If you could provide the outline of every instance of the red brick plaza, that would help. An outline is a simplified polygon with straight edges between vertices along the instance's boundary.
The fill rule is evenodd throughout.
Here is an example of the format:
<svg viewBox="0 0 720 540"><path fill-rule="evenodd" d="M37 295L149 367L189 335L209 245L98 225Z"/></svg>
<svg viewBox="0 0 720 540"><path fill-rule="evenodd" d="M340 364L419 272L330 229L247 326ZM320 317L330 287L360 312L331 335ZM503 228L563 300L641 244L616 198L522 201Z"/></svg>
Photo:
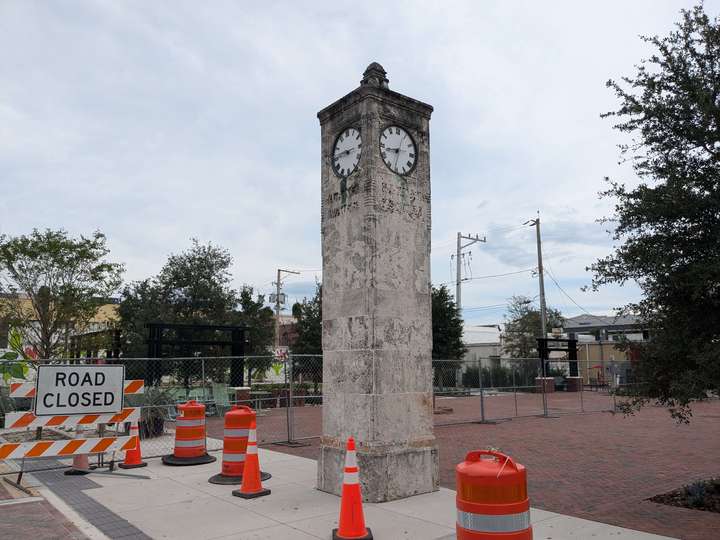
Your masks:
<svg viewBox="0 0 720 540"><path fill-rule="evenodd" d="M691 481L720 476L720 400L696 405L691 425L676 424L663 409L650 407L631 417L605 412L567 413L576 406L577 395L566 394L550 400L550 414L557 413L555 418L523 417L491 424L436 425L435 433L439 442L441 465L440 478L442 486L454 489L454 467L470 449L495 447L511 455L528 468L531 503L535 507L629 528L691 540L708 540L720 537L720 514L666 506L647 501L649 497L672 490ZM321 407L301 407L295 410L296 438L320 433ZM454 408L452 415L435 415L436 424L478 415L477 397L442 400L437 403ZM280 409L258 419L260 439L268 440L282 431L285 420L284 410ZM486 399L487 417L496 418L514 413L514 397L505 396ZM542 404L538 395L521 395L520 414L542 413ZM296 449L271 444L270 449L316 458L318 439L310 439L310 446ZM584 392L586 410L603 408L608 397Z"/></svg>

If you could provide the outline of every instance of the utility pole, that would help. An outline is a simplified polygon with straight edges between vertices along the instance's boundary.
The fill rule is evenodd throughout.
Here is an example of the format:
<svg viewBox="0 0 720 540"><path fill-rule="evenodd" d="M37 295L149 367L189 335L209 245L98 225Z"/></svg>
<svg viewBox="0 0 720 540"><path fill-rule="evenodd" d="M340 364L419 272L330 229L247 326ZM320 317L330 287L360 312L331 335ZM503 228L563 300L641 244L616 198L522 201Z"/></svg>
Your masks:
<svg viewBox="0 0 720 540"><path fill-rule="evenodd" d="M543 338L546 337L547 331L547 318L545 294L544 281L544 275L542 257L541 235L540 228L540 222L539 211L538 213L538 217L525 223L536 227L536 237L537 249L538 267L539 287L541 331L539 336Z"/></svg>
<svg viewBox="0 0 720 540"><path fill-rule="evenodd" d="M481 239L477 233L475 237L463 235L461 232L457 232L457 239L456 264L456 290L455 301L458 311L461 312L462 305L461 304L461 287L462 277L461 266L462 250L478 242L486 243L486 238L484 235ZM462 240L469 240L469 243L462 245Z"/></svg>
<svg viewBox="0 0 720 540"><path fill-rule="evenodd" d="M276 353L279 348L280 340L280 322L281 298L282 276L283 273L288 274L300 274L300 272L278 268L277 273L277 279L275 283L276 287L275 302L275 312L276 316L275 321L275 349Z"/></svg>

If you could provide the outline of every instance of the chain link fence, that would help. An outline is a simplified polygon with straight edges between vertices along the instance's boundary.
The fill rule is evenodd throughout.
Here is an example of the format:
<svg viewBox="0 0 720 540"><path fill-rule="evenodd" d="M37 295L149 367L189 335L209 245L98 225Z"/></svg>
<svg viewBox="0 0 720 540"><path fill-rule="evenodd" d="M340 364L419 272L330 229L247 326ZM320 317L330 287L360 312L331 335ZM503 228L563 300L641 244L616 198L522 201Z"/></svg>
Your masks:
<svg viewBox="0 0 720 540"><path fill-rule="evenodd" d="M263 444L291 444L321 435L323 394L322 355L291 355L285 359L272 356L167 358L157 359L81 359L47 361L52 364L120 363L126 367L126 379L145 379L146 385L144 394L125 396L125 406L141 407L140 429L143 457L156 457L173 453L177 405L192 399L205 404L208 452L221 450L225 413L234 405L248 405L257 412L258 443ZM491 422L513 418L616 410L617 400L634 381L630 363L609 362L598 364L578 361L580 383L570 380L568 361L554 360L548 363L544 385L537 377L541 370L539 358L484 358L471 360L433 360L433 417L436 426L464 423ZM30 398L9 398L9 385L0 381L0 425L4 425L4 411L32 410L33 404ZM21 464L26 471L69 465L69 460L32 459ZM42 438L71 438L75 435L70 429L44 428ZM17 442L18 433L0 429L0 441ZM103 427L106 433L126 433L127 425ZM30 369L25 380L34 381L35 369ZM33 438L36 434L34 429L25 431L25 438ZM86 431L84 436L92 436L93 431Z"/></svg>
<svg viewBox="0 0 720 540"><path fill-rule="evenodd" d="M436 426L473 422L484 422L497 421L520 417L545 416L616 410L618 396L628 394L628 388L635 384L632 367L629 362L600 362L578 361L578 378L569 377L570 367L568 360L551 359L546 365L545 378L540 378L542 367L540 358L512 358L492 357L472 360L433 360L434 385L434 422Z"/></svg>

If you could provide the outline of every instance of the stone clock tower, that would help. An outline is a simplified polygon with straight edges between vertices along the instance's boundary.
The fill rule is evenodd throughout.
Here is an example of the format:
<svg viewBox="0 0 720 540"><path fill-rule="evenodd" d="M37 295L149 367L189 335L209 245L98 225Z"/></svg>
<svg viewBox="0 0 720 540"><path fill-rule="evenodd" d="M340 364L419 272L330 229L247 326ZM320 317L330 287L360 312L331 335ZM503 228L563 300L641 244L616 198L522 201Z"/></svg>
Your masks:
<svg viewBox="0 0 720 540"><path fill-rule="evenodd" d="M432 422L432 342L430 276L430 197L429 122L433 107L390 90L384 68L373 62L365 71L359 87L318 113L321 126L322 152L321 176L322 190L323 318L323 432L318 468L318 489L340 494L344 459L344 444L349 435L356 438L364 499L373 502L388 501L438 489L438 457Z"/></svg>

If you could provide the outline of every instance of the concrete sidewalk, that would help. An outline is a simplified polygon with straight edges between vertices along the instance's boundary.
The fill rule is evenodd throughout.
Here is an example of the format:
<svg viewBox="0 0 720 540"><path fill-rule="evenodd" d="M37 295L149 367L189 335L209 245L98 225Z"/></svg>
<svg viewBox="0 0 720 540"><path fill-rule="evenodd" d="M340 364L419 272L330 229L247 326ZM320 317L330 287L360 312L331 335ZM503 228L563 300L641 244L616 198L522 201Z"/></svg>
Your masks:
<svg viewBox="0 0 720 540"><path fill-rule="evenodd" d="M232 487L209 484L207 479L219 471L220 463L188 467L171 467L163 465L159 459L150 460L147 468L121 472L124 476L114 474L94 474L84 477L68 478L56 472L36 476L46 484L50 501L63 501L58 506L72 521L84 520L77 525L91 537L129 538L210 539L230 538L246 540L329 539L332 527L336 527L340 501L336 496L315 490L316 461L260 448L261 468L274 476L263 485L273 490L271 496L250 500L231 496ZM389 503L364 505L366 521L377 540L410 538L420 540L449 539L455 536L455 492L442 489L438 492ZM534 509L531 513L535 538L546 540L584 539L603 540L660 540L669 538Z"/></svg>

